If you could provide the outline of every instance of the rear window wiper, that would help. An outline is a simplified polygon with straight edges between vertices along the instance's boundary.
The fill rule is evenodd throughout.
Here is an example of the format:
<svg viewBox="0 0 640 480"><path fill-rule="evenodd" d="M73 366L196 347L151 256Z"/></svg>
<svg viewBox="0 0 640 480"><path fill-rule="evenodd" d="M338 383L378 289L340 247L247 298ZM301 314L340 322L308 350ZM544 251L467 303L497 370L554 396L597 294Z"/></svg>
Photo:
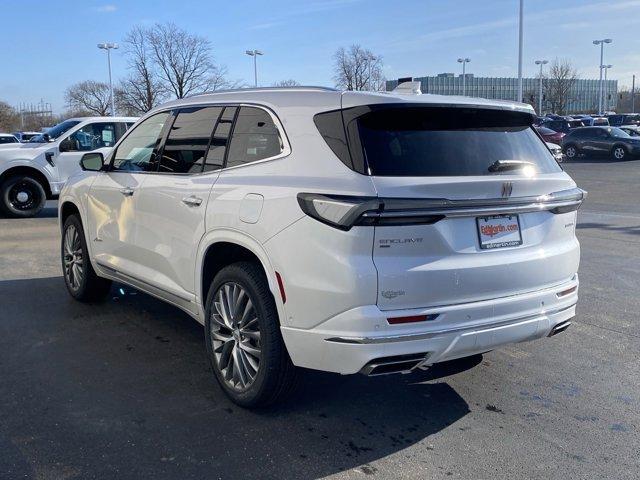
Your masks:
<svg viewBox="0 0 640 480"><path fill-rule="evenodd" d="M528 166L535 167L535 164L531 162L522 160L497 160L487 168L489 172L499 172L504 171L517 170L522 169Z"/></svg>

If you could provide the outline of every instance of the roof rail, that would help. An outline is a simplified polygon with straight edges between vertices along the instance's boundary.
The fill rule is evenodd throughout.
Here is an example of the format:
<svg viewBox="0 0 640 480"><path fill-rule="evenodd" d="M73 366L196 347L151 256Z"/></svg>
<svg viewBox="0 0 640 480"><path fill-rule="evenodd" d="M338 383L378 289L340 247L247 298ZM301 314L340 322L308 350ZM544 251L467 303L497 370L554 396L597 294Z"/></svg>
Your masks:
<svg viewBox="0 0 640 480"><path fill-rule="evenodd" d="M320 86L275 86L273 87L253 87L243 88L225 89L217 90L190 95L184 98L190 98L221 93L239 93L268 91L283 90L311 90L335 92L339 91L338 89Z"/></svg>

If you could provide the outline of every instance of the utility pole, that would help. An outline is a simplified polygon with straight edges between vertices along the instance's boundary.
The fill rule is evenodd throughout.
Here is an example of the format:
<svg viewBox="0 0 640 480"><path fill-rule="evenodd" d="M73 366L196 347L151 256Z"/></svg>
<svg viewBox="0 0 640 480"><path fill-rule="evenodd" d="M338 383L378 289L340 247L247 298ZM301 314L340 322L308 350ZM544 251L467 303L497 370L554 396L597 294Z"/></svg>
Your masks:
<svg viewBox="0 0 640 480"><path fill-rule="evenodd" d="M110 57L110 49L118 49L119 47L117 43L102 43L97 45L99 49L103 49L107 51L108 64L109 78L110 100L111 108L111 116L115 116L114 94L113 92L112 77Z"/></svg>
<svg viewBox="0 0 640 480"><path fill-rule="evenodd" d="M542 104L543 88L542 90L543 84L543 65L548 64L548 60L537 60L536 59L535 64L540 66L539 79L539 92L538 111L538 115L542 116Z"/></svg>
<svg viewBox="0 0 640 480"><path fill-rule="evenodd" d="M519 9L519 45L518 68L518 96L517 101L522 103L523 99L523 81L522 77L523 59L523 0L520 0Z"/></svg>
<svg viewBox="0 0 640 480"><path fill-rule="evenodd" d="M598 114L603 114L603 68L604 60L603 62L604 43L612 43L612 39L607 38L607 39L598 40L594 40L592 44L600 46L600 58L599 69L600 73L599 78L599 95L598 110L599 108Z"/></svg>
<svg viewBox="0 0 640 480"><path fill-rule="evenodd" d="M635 73L632 77L632 81L631 100L631 113L635 113Z"/></svg>
<svg viewBox="0 0 640 480"><path fill-rule="evenodd" d="M257 89L258 86L257 67L257 56L259 56L264 55L262 51L257 50L253 49L255 50L247 50L244 52L248 55L253 57L254 69L254 85Z"/></svg>
<svg viewBox="0 0 640 480"><path fill-rule="evenodd" d="M462 96L465 96L466 92L466 67L465 69L466 63L467 63L471 62L469 58L458 58L457 61L458 63L462 63Z"/></svg>

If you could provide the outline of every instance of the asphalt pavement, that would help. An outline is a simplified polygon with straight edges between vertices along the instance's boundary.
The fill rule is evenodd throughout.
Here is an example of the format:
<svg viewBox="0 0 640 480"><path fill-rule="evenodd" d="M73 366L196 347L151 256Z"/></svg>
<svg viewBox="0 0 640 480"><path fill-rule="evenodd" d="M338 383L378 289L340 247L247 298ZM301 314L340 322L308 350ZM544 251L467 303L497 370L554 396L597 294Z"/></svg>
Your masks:
<svg viewBox="0 0 640 480"><path fill-rule="evenodd" d="M574 325L567 332L548 339L505 347L476 358L441 365L416 374L372 378L305 372L299 392L283 404L263 411L246 411L227 401L208 370L202 327L179 310L127 287L115 285L107 302L89 306L72 301L65 289L59 265L59 233L54 202L37 219L0 219L0 479L50 479L201 479L415 478L514 479L639 479L640 471L640 160L624 162L583 159L562 165L590 195L579 213L577 231L582 247L580 301Z"/></svg>

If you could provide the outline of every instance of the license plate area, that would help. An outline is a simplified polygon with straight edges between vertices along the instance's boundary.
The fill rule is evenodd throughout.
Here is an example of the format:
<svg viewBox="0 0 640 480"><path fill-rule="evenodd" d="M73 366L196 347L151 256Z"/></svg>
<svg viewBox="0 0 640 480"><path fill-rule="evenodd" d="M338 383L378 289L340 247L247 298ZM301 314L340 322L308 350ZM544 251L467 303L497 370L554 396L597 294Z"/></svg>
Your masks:
<svg viewBox="0 0 640 480"><path fill-rule="evenodd" d="M519 219L518 215L501 215L482 217L476 217L480 247L482 249L491 249L511 247L521 245L522 241Z"/></svg>

